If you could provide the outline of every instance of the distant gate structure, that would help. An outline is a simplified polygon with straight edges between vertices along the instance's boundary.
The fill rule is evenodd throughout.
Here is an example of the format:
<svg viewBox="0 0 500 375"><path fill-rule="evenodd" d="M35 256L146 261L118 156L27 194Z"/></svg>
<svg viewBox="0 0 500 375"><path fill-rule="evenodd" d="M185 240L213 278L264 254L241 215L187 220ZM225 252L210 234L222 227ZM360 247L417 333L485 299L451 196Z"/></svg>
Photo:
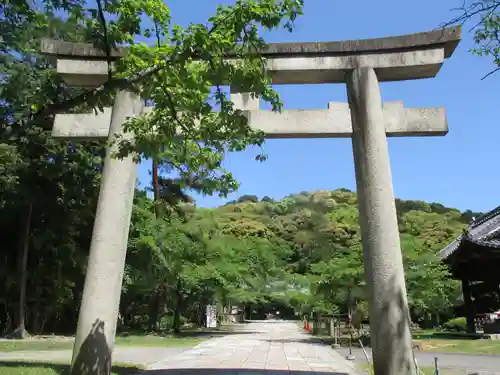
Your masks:
<svg viewBox="0 0 500 375"><path fill-rule="evenodd" d="M231 98L237 107L245 112L251 126L264 131L268 138L328 138L351 137L352 141L366 276L368 284L371 335L375 373L381 375L415 374L403 266L386 136L443 136L449 131L444 108L405 108L402 102L382 103L379 82L409 80L435 77L445 60L452 55L461 38L461 27L451 27L433 31L400 36L352 41L272 44L263 53L274 84L302 84L343 83L347 85L348 103L329 102L327 109L307 110L288 110L278 113L259 109L259 99L252 98L251 94L231 89ZM136 166L131 156L120 161L111 157L112 150L107 150L92 239L88 267L73 357L74 361L95 320L103 321L108 345L113 347L136 175ZM132 92L118 91L112 108L107 108L101 114L57 114L52 136L64 139L87 140L114 138L114 134L123 134L122 125L128 117L140 115L145 110L143 101ZM57 63L57 70L71 86L97 87L108 79L108 66L105 54L91 45L48 40L42 41L42 53L53 56ZM112 52L114 60L127 53L124 48Z"/></svg>

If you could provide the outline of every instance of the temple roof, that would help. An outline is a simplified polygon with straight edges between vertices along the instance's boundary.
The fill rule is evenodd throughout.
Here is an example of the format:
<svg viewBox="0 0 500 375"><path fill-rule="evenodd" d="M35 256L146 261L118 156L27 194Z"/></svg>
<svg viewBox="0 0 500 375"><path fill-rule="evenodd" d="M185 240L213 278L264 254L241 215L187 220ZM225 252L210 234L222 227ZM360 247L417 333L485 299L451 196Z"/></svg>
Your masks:
<svg viewBox="0 0 500 375"><path fill-rule="evenodd" d="M438 255L442 260L445 260L451 256L462 244L466 242L485 247L500 249L500 206L491 211L473 220L463 234L458 237L439 252Z"/></svg>

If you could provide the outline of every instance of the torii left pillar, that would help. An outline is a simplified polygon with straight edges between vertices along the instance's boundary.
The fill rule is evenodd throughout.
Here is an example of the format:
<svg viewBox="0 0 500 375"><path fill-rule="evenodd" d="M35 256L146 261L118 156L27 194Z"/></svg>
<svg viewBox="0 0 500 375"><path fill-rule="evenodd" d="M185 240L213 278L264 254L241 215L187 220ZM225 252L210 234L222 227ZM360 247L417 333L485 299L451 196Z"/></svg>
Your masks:
<svg viewBox="0 0 500 375"><path fill-rule="evenodd" d="M133 154L121 159L112 157L118 146L114 143L106 151L99 195L92 236L87 269L73 352L71 374L110 374L121 292L135 187L137 166L133 159ZM111 112L111 120L107 125L109 129L108 141L112 142L116 136L126 137L122 126L128 118L140 115L144 107L144 101L134 93L120 90L116 94ZM83 140L103 139L100 136L86 136Z"/></svg>
<svg viewBox="0 0 500 375"><path fill-rule="evenodd" d="M72 375L85 373L84 368L91 373L110 374L112 352L114 344L125 262L135 186L137 166L133 159L133 154L121 159L113 158L113 153L118 149L114 143L106 152L98 202L92 236L87 269L72 359ZM128 91L117 91L111 114L109 137L110 142L117 136L125 136L122 125L131 117L139 115L142 111L144 103L139 96ZM102 351L99 362L95 363L96 355L95 348ZM97 371L93 370L93 366L101 367Z"/></svg>

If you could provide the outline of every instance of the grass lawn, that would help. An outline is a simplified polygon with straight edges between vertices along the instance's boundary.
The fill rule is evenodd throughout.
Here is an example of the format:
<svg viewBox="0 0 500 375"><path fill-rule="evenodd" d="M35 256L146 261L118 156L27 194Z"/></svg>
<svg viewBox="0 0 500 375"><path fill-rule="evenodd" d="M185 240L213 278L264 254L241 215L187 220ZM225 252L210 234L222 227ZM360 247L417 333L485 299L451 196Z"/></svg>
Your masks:
<svg viewBox="0 0 500 375"><path fill-rule="evenodd" d="M230 333L234 329L229 325L225 326L223 325L216 328L201 328L185 329L179 335L167 334L148 334L137 332L126 332L118 333L116 339L116 346L121 347L149 347L172 348L184 348L193 347L205 340ZM64 350L73 350L73 337L49 336L43 337L34 337L23 340L0 340L0 352L27 351Z"/></svg>
<svg viewBox="0 0 500 375"><path fill-rule="evenodd" d="M5 375L69 375L70 364L60 363L41 363L35 362L3 361L0 360L0 374ZM134 375L140 372L142 368L134 365L120 364L114 364L112 370L112 374L117 375Z"/></svg>
<svg viewBox="0 0 500 375"><path fill-rule="evenodd" d="M178 348L193 347L209 337L199 336L186 336L186 337L150 335L127 335L116 337L116 346L135 347L153 347ZM42 339L10 340L4 340L0 341L0 352L25 351L58 350L73 350L73 338L44 338Z"/></svg>
<svg viewBox="0 0 500 375"><path fill-rule="evenodd" d="M474 354L481 354L500 355L500 340L499 340L464 338L451 337L449 338L443 337L436 338L432 336L433 331L418 331L413 333L414 343L419 343L422 351L431 352L448 352ZM334 341L332 337L322 335L315 336L327 344L331 345ZM340 337L340 344L347 347L349 340L348 336L344 335ZM352 345L358 347L359 345L355 336Z"/></svg>
<svg viewBox="0 0 500 375"><path fill-rule="evenodd" d="M415 342L421 343L423 351L438 352L450 352L476 354L487 354L500 355L500 340L478 339L464 339L460 340L456 339L425 339L423 340L415 340Z"/></svg>
<svg viewBox="0 0 500 375"><path fill-rule="evenodd" d="M34 340L29 339L25 340L4 340L0 341L0 353L3 352L21 351L26 350L30 351L51 350L57 350L72 349L73 345L73 340L50 340L52 339Z"/></svg>
<svg viewBox="0 0 500 375"><path fill-rule="evenodd" d="M447 338L448 333L440 332L440 336L432 336L437 331L427 330L413 331L413 338L415 343L420 343L423 351L436 352L450 352L476 354L487 354L500 355L500 340L495 340L467 337L459 337L460 333L450 333Z"/></svg>
<svg viewBox="0 0 500 375"><path fill-rule="evenodd" d="M373 365L368 366L368 364L361 364L356 366L359 367L357 368L364 370L368 370L370 375L373 374ZM422 372L426 375L432 375L434 371L434 369L430 367L419 367Z"/></svg>
<svg viewBox="0 0 500 375"><path fill-rule="evenodd" d="M162 347L179 348L192 347L211 337L208 336L186 337L148 335L141 336L136 335L132 335L128 336L120 336L116 338L116 346L141 347Z"/></svg>

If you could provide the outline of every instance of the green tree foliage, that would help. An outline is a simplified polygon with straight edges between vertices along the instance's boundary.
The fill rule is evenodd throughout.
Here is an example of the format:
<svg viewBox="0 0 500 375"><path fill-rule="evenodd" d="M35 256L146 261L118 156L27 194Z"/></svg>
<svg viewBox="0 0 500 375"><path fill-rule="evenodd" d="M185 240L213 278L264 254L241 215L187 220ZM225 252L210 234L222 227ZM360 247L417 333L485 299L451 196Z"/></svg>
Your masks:
<svg viewBox="0 0 500 375"><path fill-rule="evenodd" d="M68 98L78 92L65 86L50 67L50 62L38 53L41 37L59 38L62 34L70 40L82 40L83 32L76 24L74 19L62 20L54 16L53 12L36 12L21 0L0 4L0 26L2 38L0 50L0 151L1 189L0 193L2 252L2 305L6 315L1 328L7 332L16 327L16 335L24 337L26 320L34 332L48 328L49 321L61 320L62 327L66 318L71 321L75 313L66 314L62 306L78 302L81 279L65 277L72 274L82 275L84 260L84 252L88 247L100 174L103 145L95 142L84 145L67 142L56 142L44 128L49 124L50 119L41 119L36 124L23 115L24 109L39 106ZM41 309L49 300L52 307ZM26 298L26 290L33 291Z"/></svg>
<svg viewBox="0 0 500 375"><path fill-rule="evenodd" d="M298 312L346 313L349 309L366 310L366 297L361 245L355 205L355 194L338 191L311 193L291 196L280 202L246 201L211 209L197 209L191 205L186 216L155 217L153 201L143 192L137 192L134 204L125 276L120 311L121 325L127 329L158 330L180 330L185 323L204 325L204 306L213 303L223 306L236 305L249 311L278 303L292 307ZM399 214L409 299L413 318L418 321L435 320L435 316L445 316L448 309L459 302L457 283L449 278L448 272L435 256L436 251L458 234L464 226L460 213L453 210L440 214L424 211L410 210ZM58 242L63 250L55 253L44 247L37 248L36 260L43 260L42 264L28 262L29 286L27 294L28 327L32 332L72 331L75 317L73 309L81 291L83 272L82 261L85 251L78 242L81 235L71 240L76 249ZM45 326L35 329L32 315L41 312L47 315ZM16 281L8 278L15 272L2 264L2 275L15 289ZM91 230L78 227L78 222L70 222L67 227L72 234L85 230L88 236ZM291 226L303 234L299 237L291 234L284 229ZM41 291L47 304L36 307ZM15 306L18 296L14 291L8 302ZM285 214L275 214L283 204L288 206ZM63 237L58 241L68 241L69 237ZM44 260L45 253L53 258Z"/></svg>
<svg viewBox="0 0 500 375"><path fill-rule="evenodd" d="M197 324L203 324L205 305L218 302L224 305L255 303L266 300L274 283L284 278L284 268L289 251L287 247L279 245L264 238L249 236L242 238L224 233L212 213L204 210L198 210L186 221L176 217L165 219L157 219L152 212L152 202L142 194L138 194L134 208L133 224L129 249L122 307L127 326L139 326L147 321L149 330L161 327L161 321L166 319L168 328L179 331L182 317L187 318ZM142 305L142 311L146 320L137 314L137 304ZM142 296L147 296L146 306Z"/></svg>
<svg viewBox="0 0 500 375"><path fill-rule="evenodd" d="M479 56L489 56L496 68L486 74L483 79L500 70L500 41L498 36L500 31L500 1L496 0L467 0L462 2L461 6L456 9L460 15L447 24L471 22L473 26L474 40L477 46L470 51Z"/></svg>
<svg viewBox="0 0 500 375"><path fill-rule="evenodd" d="M82 103L99 109L108 104L116 88L138 91L144 100L155 105L155 109L148 114L129 120L124 128L135 137L114 140L120 144L119 157L134 153L138 159L151 158L166 171L176 175L178 182L208 194L217 193L224 195L238 187L234 177L221 166L224 154L229 151L240 151L251 145L262 145L264 133L251 129L242 111L236 109L220 85L229 85L245 92L252 92L277 111L283 106L278 95L271 87L271 80L260 54L265 48L264 40L259 34L259 29L269 30L284 27L291 31L295 18L302 13L302 0L282 0L237 1L232 6L220 6L206 24L191 24L185 28L172 23L169 6L161 0L120 1L114 0L91 2L80 0L70 2L45 0L39 10L28 1L5 7L10 15L22 8L25 14L51 14L56 12L76 24L82 38L95 44L110 58L113 48L126 44L128 49L127 55L119 60L114 71L109 64L109 80L101 87L64 99L38 103L31 102L20 109L21 119L30 118L39 121L55 111L68 110ZM76 40L70 36L65 36L65 40ZM262 160L264 155L257 155L257 160Z"/></svg>
<svg viewBox="0 0 500 375"><path fill-rule="evenodd" d="M222 166L223 155L228 151L240 151L251 145L260 145L263 140L262 134L251 129L243 115L222 92L220 84L228 84L254 92L278 111L282 105L276 92L271 89L269 77L259 53L266 46L258 32L259 28L270 30L283 26L291 31L294 19L302 12L302 2L295 0L238 1L232 6L218 8L206 25L192 24L185 28L172 24L168 5L160 0L57 1L49 0L34 2L21 0L4 2L0 6L0 28L2 37L0 47L0 156L2 172L0 206L5 214L1 217L5 251L3 274L6 279L2 293L5 313L9 319L1 319L6 332L16 326L16 335L25 336L26 305L36 304L35 310L28 306L33 331L40 331L55 312L37 312L42 304L55 298L54 308L68 320L62 327L73 326L75 311L65 315L56 303L66 304L69 297L76 306L80 298L81 284L101 171L103 144L97 142L82 144L52 140L49 132L55 112L98 109L111 104L116 88L138 91L143 99L156 105L156 109L147 116L130 120L124 127L134 135L133 140L117 139L120 144L120 157L133 152L139 158L150 157L165 170L177 176L175 180L165 179L159 194L164 202L173 205L190 202L180 189L185 185L203 192L226 194L237 187L237 182ZM67 86L55 72L53 62L38 53L42 38L94 43L109 58L113 48L127 44L130 51L113 70L109 64L109 80L104 86L90 90L75 89ZM36 277L53 266L59 270L58 277ZM64 260L69 264L60 264L59 255L65 252L73 255ZM68 282L65 274L77 274L79 279ZM35 297L26 298L26 290L38 290ZM66 297L46 296L60 290ZM229 55L238 59L237 64L228 60ZM33 274L30 263L38 266ZM17 239L10 233L20 233Z"/></svg>

